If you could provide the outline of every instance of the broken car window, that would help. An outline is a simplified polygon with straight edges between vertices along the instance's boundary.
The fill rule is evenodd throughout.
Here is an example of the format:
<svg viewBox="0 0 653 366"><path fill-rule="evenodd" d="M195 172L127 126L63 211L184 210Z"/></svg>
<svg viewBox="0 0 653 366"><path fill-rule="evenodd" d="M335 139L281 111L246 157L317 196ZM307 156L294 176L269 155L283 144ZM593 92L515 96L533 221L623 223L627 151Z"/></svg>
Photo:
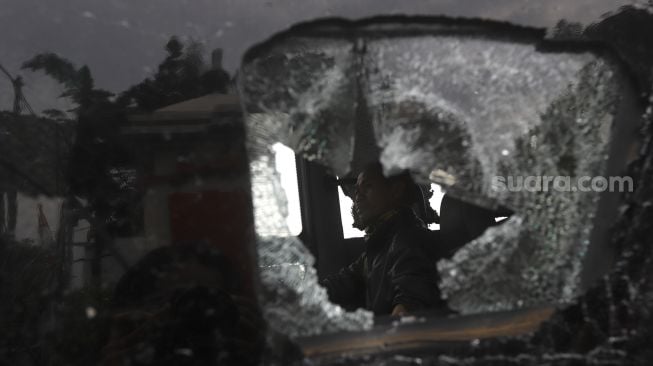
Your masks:
<svg viewBox="0 0 653 366"><path fill-rule="evenodd" d="M565 304L579 295L583 260L592 240L599 246L601 226L596 226L595 216L611 216L600 207L601 191L589 192L562 187L516 187L512 179L547 176L584 177L604 176L615 161L624 161L624 156L609 156L617 116L633 106L633 96L624 91L631 87L618 61L609 54L590 47L571 49L553 41L545 41L535 32L488 27L472 22L455 26L383 22L362 24L322 23L301 26L255 49L245 58L241 79L254 165L268 161L263 152L273 143L283 142L305 158L322 164L339 176L348 173L358 143L354 125L370 123L386 174L408 169L419 182L439 184L450 195L492 209L506 207L515 213L499 226L491 228L450 257L437 263L441 279L440 288L452 308L463 314L513 309L543 304ZM282 207L268 206L265 217L281 217ZM274 176L255 169L252 178L274 181ZM280 250L261 241L259 251ZM630 121L623 128L633 131L637 121Z"/></svg>
<svg viewBox="0 0 653 366"><path fill-rule="evenodd" d="M514 1L325 1L96 1L82 2L23 0L7 2L0 11L0 266L0 364L27 365L293 364L305 358L311 364L566 364L647 364L650 311L650 238L651 122L651 5L645 1L593 0L532 2ZM454 312L448 317L427 312L387 318L333 304L319 282L358 258L365 249L364 231L351 238L352 220L342 187L370 162L380 160L388 175L408 170L420 187L431 237L446 238L446 254L433 261L441 292ZM632 193L626 180L608 186L590 179L588 192L572 191L573 183L559 180L556 189L542 190L544 182L525 177L576 176L632 178Z"/></svg>

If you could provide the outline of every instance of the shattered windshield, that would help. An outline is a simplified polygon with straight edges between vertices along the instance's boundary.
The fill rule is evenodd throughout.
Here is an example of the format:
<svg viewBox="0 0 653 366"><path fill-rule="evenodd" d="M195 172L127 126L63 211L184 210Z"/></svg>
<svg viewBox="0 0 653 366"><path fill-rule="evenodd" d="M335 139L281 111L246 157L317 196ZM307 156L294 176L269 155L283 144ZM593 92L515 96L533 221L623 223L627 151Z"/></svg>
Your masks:
<svg viewBox="0 0 653 366"><path fill-rule="evenodd" d="M646 318L646 243L651 198L644 183L649 175L651 101L650 4L614 0L540 3L504 2L443 2L250 1L64 2L14 1L0 10L0 28L5 37L0 48L0 303L0 364L24 365L289 364L296 362L371 364L421 364L435 357L446 364L465 364L467 355L496 352L512 362L626 360ZM502 337L520 336L518 354L549 354L551 358L510 358ZM459 342L457 351L439 350L440 342ZM433 355L404 355L404 350L423 352L428 343ZM580 329L586 338L576 339L567 333ZM554 352L583 355L564 358Z"/></svg>
<svg viewBox="0 0 653 366"><path fill-rule="evenodd" d="M253 191L265 197L273 196L264 187L277 181L271 166L266 173L257 166L271 160L264 150L274 143L283 142L307 159L326 165L335 175L346 175L354 165L355 127L369 116L380 160L387 172L409 169L416 180L439 184L451 195L489 208L504 206L516 213L500 226L489 228L480 237L457 251L453 257L440 259L437 264L441 280L439 286L450 308L464 314L510 309L541 304L570 302L579 293L581 265L593 231L593 219L598 211L600 192L575 191L551 184L550 190L537 181L523 185L523 177L577 177L602 175L606 168L611 133L619 106L629 103L619 89L624 80L614 62L588 50L570 53L527 42L510 43L498 36L475 36L473 26L446 33L436 26L404 29L402 25L386 24L363 27L352 40L312 41L310 36L288 37L245 63L241 76L248 118L253 164ZM255 212L269 219L284 208L255 202ZM399 36L381 38L379 34L388 33L395 27ZM259 251L279 251L262 241ZM362 102L369 111L363 116L357 112ZM330 31L328 24L313 32L320 34ZM402 32L425 33L421 36L403 36Z"/></svg>

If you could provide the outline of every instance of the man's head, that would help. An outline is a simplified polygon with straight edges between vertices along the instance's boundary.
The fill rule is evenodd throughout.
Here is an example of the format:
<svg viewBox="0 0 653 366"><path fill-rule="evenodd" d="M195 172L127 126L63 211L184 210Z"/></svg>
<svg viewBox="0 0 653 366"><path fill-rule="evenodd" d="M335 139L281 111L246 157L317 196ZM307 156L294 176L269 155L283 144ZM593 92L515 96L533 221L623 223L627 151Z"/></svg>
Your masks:
<svg viewBox="0 0 653 366"><path fill-rule="evenodd" d="M367 166L358 176L354 197L354 204L352 210L352 214L354 218L354 226L363 229L372 225L383 215L388 212L410 206L417 200L415 185L408 173L387 177L384 176L382 166L378 162Z"/></svg>

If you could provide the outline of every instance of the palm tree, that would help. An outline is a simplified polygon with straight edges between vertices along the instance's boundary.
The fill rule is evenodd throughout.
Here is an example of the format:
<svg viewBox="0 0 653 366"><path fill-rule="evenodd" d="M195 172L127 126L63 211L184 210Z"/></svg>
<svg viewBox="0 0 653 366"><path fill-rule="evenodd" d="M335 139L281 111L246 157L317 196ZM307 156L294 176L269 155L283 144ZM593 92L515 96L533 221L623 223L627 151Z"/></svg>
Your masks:
<svg viewBox="0 0 653 366"><path fill-rule="evenodd" d="M105 90L95 88L94 83L89 67L85 65L78 68L70 61L54 53L43 53L35 56L23 64L22 68L34 71L43 71L49 76L61 83L64 87L64 91L61 96L69 98L78 106L71 111L76 112L78 116L87 112L94 107L98 105L105 105L110 103L109 99L113 94Z"/></svg>
<svg viewBox="0 0 653 366"><path fill-rule="evenodd" d="M69 111L75 113L77 121L76 137L67 174L70 189L65 206L73 206L76 201L75 195L88 199L92 212L88 212L85 218L92 222L92 232L101 233L94 238L94 254L91 259L92 279L99 283L101 256L105 248L112 245L105 233L108 219L111 215L109 200L115 190L108 172L115 159L118 143L115 125L120 119L117 106L109 99L113 94L105 90L95 88L94 80L88 65L78 67L68 60L54 53L43 53L35 56L23 64L24 69L43 72L63 85L64 91L61 96L69 99L77 106ZM77 219L81 218L76 211L70 213L69 218L62 218L62 222L67 222L59 228L65 232L58 233L59 242L57 246L62 258L69 258L69 249L66 244L65 233L75 226ZM69 263L63 263L59 283L59 291L63 290L67 284Z"/></svg>

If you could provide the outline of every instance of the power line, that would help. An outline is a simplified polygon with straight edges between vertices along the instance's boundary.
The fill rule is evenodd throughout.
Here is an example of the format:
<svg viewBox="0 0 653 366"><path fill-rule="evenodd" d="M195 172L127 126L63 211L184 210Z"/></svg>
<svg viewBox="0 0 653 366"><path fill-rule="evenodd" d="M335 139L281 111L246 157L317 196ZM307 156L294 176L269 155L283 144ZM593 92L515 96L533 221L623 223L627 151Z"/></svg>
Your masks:
<svg viewBox="0 0 653 366"><path fill-rule="evenodd" d="M1 63L0 66L0 70L4 72L9 78L13 82L14 79L13 78L11 75Z"/></svg>

